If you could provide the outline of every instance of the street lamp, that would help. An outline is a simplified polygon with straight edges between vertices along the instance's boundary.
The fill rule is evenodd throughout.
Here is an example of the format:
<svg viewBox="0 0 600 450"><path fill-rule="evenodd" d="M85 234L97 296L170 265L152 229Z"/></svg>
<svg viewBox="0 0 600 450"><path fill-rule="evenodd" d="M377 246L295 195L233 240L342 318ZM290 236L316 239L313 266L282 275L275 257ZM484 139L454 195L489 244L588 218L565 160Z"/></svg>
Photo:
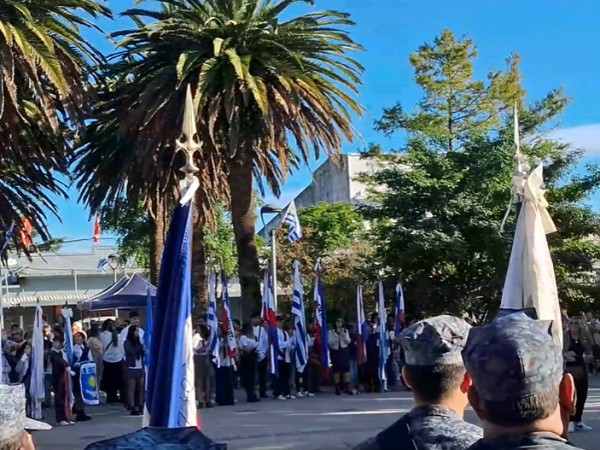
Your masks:
<svg viewBox="0 0 600 450"><path fill-rule="evenodd" d="M115 254L111 254L109 255L108 255L107 259L109 266L113 272L114 280L115 284L117 280L117 270L119 261L118 260L118 256Z"/></svg>
<svg viewBox="0 0 600 450"><path fill-rule="evenodd" d="M271 238L271 273L272 277L273 293L275 306L277 309L277 296L278 290L277 286L276 249L276 233L280 225L280 221L276 223L270 232ZM264 215L267 214L276 214L276 220L279 220L279 216L284 209L272 204L268 204L261 207L260 211L261 219L263 226L265 226Z"/></svg>

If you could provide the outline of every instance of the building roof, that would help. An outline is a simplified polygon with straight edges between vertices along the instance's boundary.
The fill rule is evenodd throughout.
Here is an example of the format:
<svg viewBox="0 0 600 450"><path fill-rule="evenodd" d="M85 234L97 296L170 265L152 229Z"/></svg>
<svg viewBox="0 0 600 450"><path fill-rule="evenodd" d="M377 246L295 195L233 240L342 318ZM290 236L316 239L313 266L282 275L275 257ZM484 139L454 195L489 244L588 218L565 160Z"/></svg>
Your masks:
<svg viewBox="0 0 600 450"><path fill-rule="evenodd" d="M71 276L75 270L79 274L96 274L101 273L98 269L98 263L103 259L118 253L118 249L114 247L96 247L92 251L85 253L71 253L47 252L40 255L32 255L30 261L26 256L21 256L15 259L9 257L9 261L17 263L15 264L9 264L9 271L18 272L20 277L57 276ZM144 271L144 269L137 267L135 263L132 261L114 268L119 271L123 271L139 273ZM111 273L113 269L107 267L105 271Z"/></svg>

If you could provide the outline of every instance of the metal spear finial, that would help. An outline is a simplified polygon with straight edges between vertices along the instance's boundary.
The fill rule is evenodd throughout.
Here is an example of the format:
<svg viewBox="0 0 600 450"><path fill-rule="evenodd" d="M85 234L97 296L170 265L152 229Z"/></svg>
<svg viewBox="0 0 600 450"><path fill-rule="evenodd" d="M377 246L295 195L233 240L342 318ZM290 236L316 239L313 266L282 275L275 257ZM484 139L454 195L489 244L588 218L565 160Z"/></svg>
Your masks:
<svg viewBox="0 0 600 450"><path fill-rule="evenodd" d="M177 151L183 151L186 159L186 164L179 169L185 173L187 178L190 178L193 174L198 172L199 168L194 163L194 153L200 150L200 143L197 131L192 94L190 84L187 88L184 113L184 117L182 127L182 132L180 136L176 141L177 147Z"/></svg>
<svg viewBox="0 0 600 450"><path fill-rule="evenodd" d="M186 159L186 164L179 169L185 173L185 179L180 182L180 188L182 197L179 203L183 205L191 201L195 192L199 186L199 181L195 174L200 170L194 163L194 154L201 149L196 123L193 100L190 85L188 85L186 95L183 124L182 125L182 132L180 136L176 141L176 151L183 151Z"/></svg>

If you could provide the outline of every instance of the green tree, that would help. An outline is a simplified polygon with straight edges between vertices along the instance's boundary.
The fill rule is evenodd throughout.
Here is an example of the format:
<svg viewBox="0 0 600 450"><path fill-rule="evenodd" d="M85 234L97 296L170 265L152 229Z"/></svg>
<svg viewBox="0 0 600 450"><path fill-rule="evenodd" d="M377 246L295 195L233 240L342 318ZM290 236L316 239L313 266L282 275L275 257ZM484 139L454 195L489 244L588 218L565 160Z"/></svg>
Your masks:
<svg viewBox="0 0 600 450"><path fill-rule="evenodd" d="M95 74L91 67L101 59L97 50L81 36L81 28L95 28L93 21L100 16L110 16L109 10L98 2L91 0L56 0L39 2L18 0L3 0L0 4L0 174L0 229L6 230L13 221L20 223L20 218L27 218L44 242L50 239L46 224L46 212L58 213L52 197L66 195L64 182L67 172L68 155L74 131L80 131L87 113L88 102L93 92L91 82Z"/></svg>
<svg viewBox="0 0 600 450"><path fill-rule="evenodd" d="M515 213L511 214L503 232L501 226L510 196L515 167L511 117L503 112L511 107L516 97L520 104L522 150L531 163L545 161L545 181L551 214L559 231L548 237L555 265L560 296L567 301L589 301L594 265L600 257L600 245L589 238L600 233L599 217L584 203L590 193L600 186L600 169L588 165L582 175L574 175L581 153L565 145L543 138L543 132L561 113L568 101L559 91L552 91L544 98L526 105L522 98L523 91L519 84L518 59L512 59L508 73L498 72L495 79L504 80L506 92L496 88L489 91L489 102L497 106L494 118L486 103L467 117L461 126L463 133L454 134L445 111L434 113L429 107L429 101L422 101L413 116L402 113L402 121L388 110L376 126L386 133L405 131L409 136L401 152L377 156L377 152L371 152L372 157L382 158L381 170L365 179L372 184L371 195L377 206L366 210L366 214L373 222L373 234L379 265L404 280L408 310L416 314L467 313L481 318L498 308L514 233ZM426 46L411 58L419 82L423 67L430 67L432 72L444 74L454 73L452 67L468 67L474 55L473 51L459 53L462 58L456 59L446 31L432 47ZM447 103L447 96L461 100L465 111L469 110L472 98L442 85L447 81L440 77L434 89L423 83L424 99L436 98L439 104ZM432 116L428 127L422 127L424 114ZM454 135L451 145L443 140ZM455 41L459 47L470 41ZM466 87L477 83L467 79ZM461 111L461 102L453 108Z"/></svg>
<svg viewBox="0 0 600 450"><path fill-rule="evenodd" d="M353 25L347 14L335 11L321 11L290 17L290 8L297 3L310 3L302 0L223 0L163 0L161 11L131 10L126 13L137 21L138 28L123 31L123 65L138 76L135 86L140 96L128 104L128 116L152 118L173 101L174 93L188 85L192 85L198 110L199 132L204 146L227 162L226 180L231 194L230 207L238 256L238 268L243 297L254 302L256 307L260 302L260 279L258 253L256 243L253 186L256 181L262 187L263 178L277 196L280 192L280 184L297 164L299 158L290 146L295 146L301 159L308 161L312 153L339 153L344 138L351 140L355 133L351 125L351 114L362 114L362 109L348 93L356 92L362 68L349 54L361 48L350 38L346 28ZM152 136L163 135L165 122L148 130Z"/></svg>
<svg viewBox="0 0 600 450"><path fill-rule="evenodd" d="M300 209L298 212L303 231L303 238L291 245L288 239L288 230L284 227L277 232L278 246L278 283L282 286L290 288L293 284L293 273L292 264L295 259L300 260L305 299L312 299L314 279L314 268L319 258L321 258L323 273L323 283L328 306L332 315L342 315L352 319L355 309L355 291L357 282L364 282L368 294L373 280L364 277L364 267L368 265L371 248L367 241L365 223L361 214L353 205L338 203L330 204L322 203L317 205ZM312 307L312 301L307 301L308 306Z"/></svg>

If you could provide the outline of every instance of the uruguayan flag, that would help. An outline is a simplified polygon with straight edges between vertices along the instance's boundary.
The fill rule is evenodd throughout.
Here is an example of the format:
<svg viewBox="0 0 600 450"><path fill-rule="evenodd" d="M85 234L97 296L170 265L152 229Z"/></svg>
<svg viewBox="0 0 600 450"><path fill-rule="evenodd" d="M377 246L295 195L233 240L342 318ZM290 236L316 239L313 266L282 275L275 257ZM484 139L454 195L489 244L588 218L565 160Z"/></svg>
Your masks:
<svg viewBox="0 0 600 450"><path fill-rule="evenodd" d="M14 234L15 222L13 221L10 226L6 231L5 233L4 240L1 247L0 248L0 253L3 253L8 247L12 239Z"/></svg>
<svg viewBox="0 0 600 450"><path fill-rule="evenodd" d="M296 366L298 373L302 373L303 372L308 360L308 351L306 331L306 324L303 297L303 293L300 272L300 262L296 260L294 263L294 289L292 301L292 315L294 316L295 332Z"/></svg>
<svg viewBox="0 0 600 450"><path fill-rule="evenodd" d="M100 259L97 265L97 271L107 272L106 271L106 270L109 264L109 261L105 258L101 258L103 259Z"/></svg>
<svg viewBox="0 0 600 450"><path fill-rule="evenodd" d="M294 200L289 205L284 216L283 221L287 226L289 230L288 234L288 238L291 243L295 243L297 241L302 238L302 230Z"/></svg>
<svg viewBox="0 0 600 450"><path fill-rule="evenodd" d="M381 279L379 282L379 299L378 303L379 325L379 347L380 351L379 370L379 378L384 388L387 389L387 379L385 367L388 355L388 351L386 327L386 312L384 298L383 283Z"/></svg>
<svg viewBox="0 0 600 450"><path fill-rule="evenodd" d="M212 272L208 276L209 292L208 319L208 325L210 332L209 342L212 361L216 363L217 367L220 367L219 343L218 340L218 322L216 308L216 273Z"/></svg>
<svg viewBox="0 0 600 450"><path fill-rule="evenodd" d="M61 313L64 319L64 345L63 349L66 360L70 367L73 363L73 340L72 327L71 320L73 316L73 312L71 308L66 307L62 309ZM74 403L73 390L72 380L71 376L67 376L67 382L68 386L67 387L71 405Z"/></svg>

